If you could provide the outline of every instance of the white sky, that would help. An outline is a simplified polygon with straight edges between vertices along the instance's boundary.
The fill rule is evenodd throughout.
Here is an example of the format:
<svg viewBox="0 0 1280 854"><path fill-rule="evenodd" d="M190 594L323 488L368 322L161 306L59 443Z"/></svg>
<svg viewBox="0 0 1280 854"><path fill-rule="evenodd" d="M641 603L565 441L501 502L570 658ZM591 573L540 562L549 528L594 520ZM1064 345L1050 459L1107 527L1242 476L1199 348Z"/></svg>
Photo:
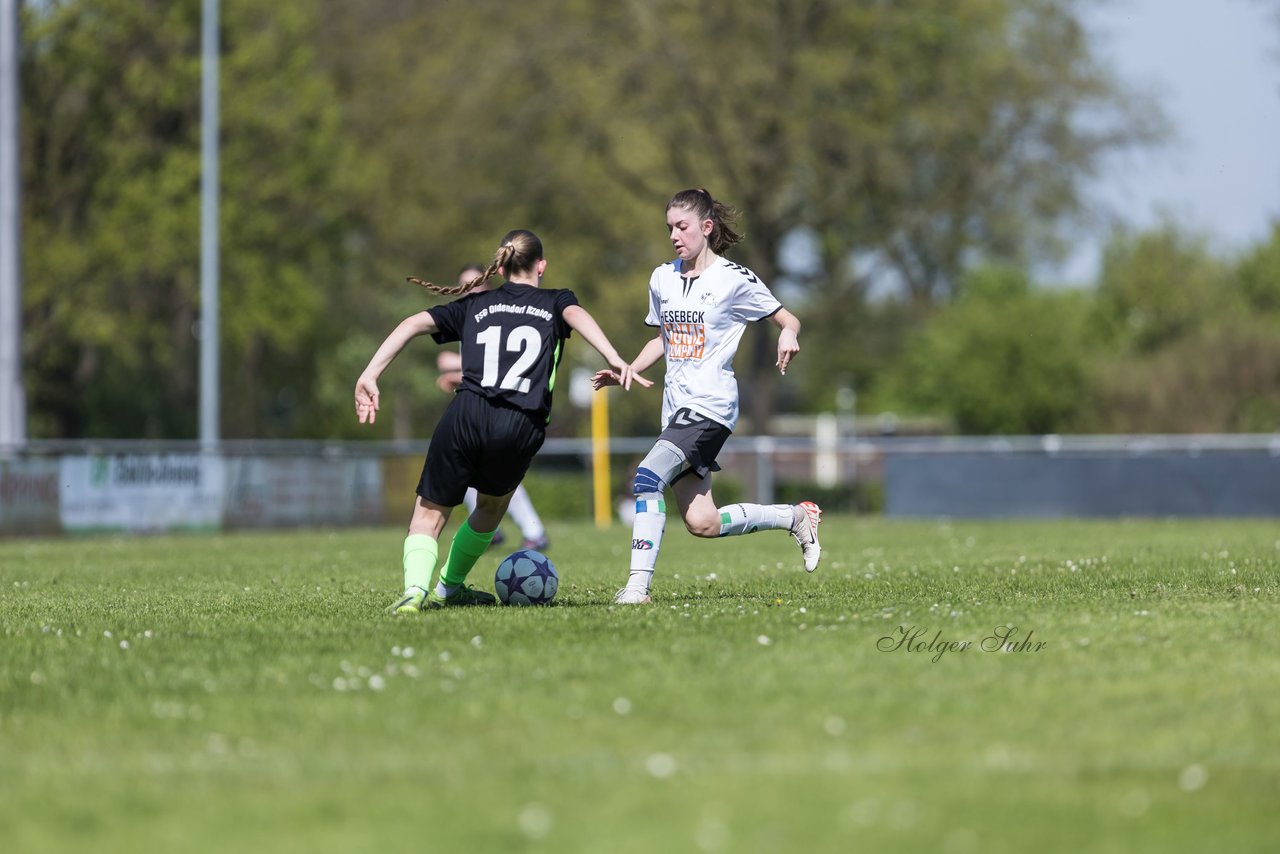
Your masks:
<svg viewBox="0 0 1280 854"><path fill-rule="evenodd" d="M1118 217L1135 226L1152 226L1165 213L1195 231L1208 235L1217 251L1235 251L1267 237L1272 221L1280 221L1280 21L1275 16L1280 4L1277 0L1109 0L1086 19L1098 35L1101 54L1123 81L1155 96L1172 126L1174 140L1160 149L1113 160L1096 194ZM1053 279L1082 283L1094 280L1104 233L1083 239L1080 249Z"/></svg>

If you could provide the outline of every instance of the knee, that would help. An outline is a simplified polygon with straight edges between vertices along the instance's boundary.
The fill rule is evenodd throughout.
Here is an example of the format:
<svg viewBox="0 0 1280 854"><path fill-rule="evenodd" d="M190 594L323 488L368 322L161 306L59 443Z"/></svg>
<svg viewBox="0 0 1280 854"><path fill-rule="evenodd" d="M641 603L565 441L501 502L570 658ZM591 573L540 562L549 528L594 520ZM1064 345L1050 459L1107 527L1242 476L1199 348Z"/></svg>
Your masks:
<svg viewBox="0 0 1280 854"><path fill-rule="evenodd" d="M633 483L633 493L638 498L653 494L661 495L664 491L665 484L660 476L652 470L641 466L637 471Z"/></svg>
<svg viewBox="0 0 1280 854"><path fill-rule="evenodd" d="M697 514L689 513L684 519L687 530L695 536L705 538L715 538L720 536L721 530L721 522L718 514Z"/></svg>

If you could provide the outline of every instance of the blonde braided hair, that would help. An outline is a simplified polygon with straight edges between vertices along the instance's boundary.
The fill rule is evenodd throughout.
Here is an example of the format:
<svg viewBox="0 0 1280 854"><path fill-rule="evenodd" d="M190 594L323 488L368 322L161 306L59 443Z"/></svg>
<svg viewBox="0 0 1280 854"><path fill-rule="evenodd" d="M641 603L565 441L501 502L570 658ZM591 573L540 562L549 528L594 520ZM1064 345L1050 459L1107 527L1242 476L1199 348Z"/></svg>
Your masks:
<svg viewBox="0 0 1280 854"><path fill-rule="evenodd" d="M490 264L477 276L465 283L450 287L442 286L414 277L406 277L406 281L419 285L432 293L448 296L464 295L485 283L485 282L504 268L509 279L512 274L530 271L538 261L543 260L543 248L540 239L530 231L523 229L516 229L505 235Z"/></svg>

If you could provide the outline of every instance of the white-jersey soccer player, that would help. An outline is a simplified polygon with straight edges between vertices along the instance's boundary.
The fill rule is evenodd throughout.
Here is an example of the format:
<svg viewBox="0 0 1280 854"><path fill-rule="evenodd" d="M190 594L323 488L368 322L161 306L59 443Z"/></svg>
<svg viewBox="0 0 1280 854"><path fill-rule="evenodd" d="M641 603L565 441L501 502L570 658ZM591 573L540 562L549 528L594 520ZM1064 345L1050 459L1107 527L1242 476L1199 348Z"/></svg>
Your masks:
<svg viewBox="0 0 1280 854"><path fill-rule="evenodd" d="M747 323L768 318L783 311L781 304L751 270L718 256L703 272L690 272L690 265L680 257L655 269L650 280L650 309L645 324L660 329L666 360L661 426L668 427L677 411L685 407L732 430L739 417L739 392L732 364Z"/></svg>
<svg viewBox="0 0 1280 854"><path fill-rule="evenodd" d="M634 487L636 503L629 579L614 599L621 604L648 604L652 579L665 525L665 490L670 486L689 532L701 537L733 536L775 529L788 530L800 545L805 570L814 571L822 553L817 534L822 510L811 500L797 505L736 504L717 508L711 493L711 472L720 469L715 459L739 418L739 393L732 363L747 323L768 318L780 328L777 365L782 374L798 350L800 324L751 270L722 258L721 253L741 239L733 228L735 212L701 188L678 192L667 205L667 223L677 259L656 268L650 280L650 305L646 323L661 330L631 364L639 373L666 356L661 436L637 468ZM595 388L619 383L617 372L604 370L594 375Z"/></svg>

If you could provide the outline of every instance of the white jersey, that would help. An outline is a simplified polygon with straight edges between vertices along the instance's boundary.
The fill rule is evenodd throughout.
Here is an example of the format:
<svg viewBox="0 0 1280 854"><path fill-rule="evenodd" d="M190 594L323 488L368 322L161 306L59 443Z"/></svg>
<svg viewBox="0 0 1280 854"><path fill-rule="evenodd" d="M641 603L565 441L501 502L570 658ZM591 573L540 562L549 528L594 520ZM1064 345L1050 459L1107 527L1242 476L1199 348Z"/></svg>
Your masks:
<svg viewBox="0 0 1280 854"><path fill-rule="evenodd" d="M655 268L650 281L650 307L645 324L660 328L666 357L662 422L665 429L676 412L684 407L733 429L739 416L739 393L732 363L747 322L768 318L783 306L751 270L720 257L700 275L690 276L681 272L682 262L678 259Z"/></svg>

